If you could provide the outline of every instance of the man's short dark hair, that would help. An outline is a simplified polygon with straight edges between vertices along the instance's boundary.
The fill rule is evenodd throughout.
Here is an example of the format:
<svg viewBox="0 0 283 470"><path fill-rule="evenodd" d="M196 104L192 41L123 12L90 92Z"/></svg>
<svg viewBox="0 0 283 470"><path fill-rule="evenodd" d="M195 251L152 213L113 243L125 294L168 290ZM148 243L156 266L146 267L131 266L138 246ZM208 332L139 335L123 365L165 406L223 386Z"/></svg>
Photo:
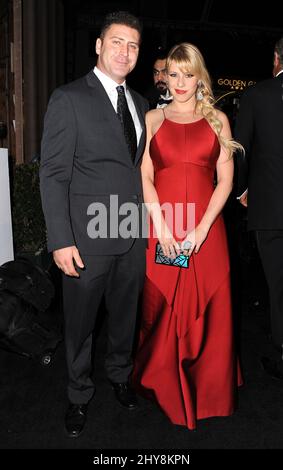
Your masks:
<svg viewBox="0 0 283 470"><path fill-rule="evenodd" d="M158 60L163 60L167 59L168 51L162 48L159 48L155 53L153 59L153 64Z"/></svg>
<svg viewBox="0 0 283 470"><path fill-rule="evenodd" d="M113 12L106 15L103 22L101 27L100 38L103 39L108 28L113 24L120 24L125 25L138 31L141 37L142 33L142 26L141 22L137 17L130 13L126 11L116 11L118 12Z"/></svg>
<svg viewBox="0 0 283 470"><path fill-rule="evenodd" d="M275 47L275 52L278 54L280 63L283 67L283 37L282 37L276 42Z"/></svg>

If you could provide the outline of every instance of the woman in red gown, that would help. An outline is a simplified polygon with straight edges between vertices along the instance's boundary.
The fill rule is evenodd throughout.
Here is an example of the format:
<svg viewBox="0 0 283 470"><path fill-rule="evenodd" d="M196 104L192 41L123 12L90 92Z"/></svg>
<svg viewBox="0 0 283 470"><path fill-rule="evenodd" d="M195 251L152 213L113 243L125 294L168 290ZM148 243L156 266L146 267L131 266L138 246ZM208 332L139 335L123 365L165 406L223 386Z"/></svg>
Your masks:
<svg viewBox="0 0 283 470"><path fill-rule="evenodd" d="M232 140L228 119L224 113L214 108L210 79L202 55L196 47L186 42L174 47L170 52L167 61L168 84L173 100L166 108L152 110L147 115L147 144L142 165L144 197L151 220L151 227L147 252L147 263L140 336L132 380L137 391L147 397L155 400L173 423L195 429L197 419L233 414L236 388L242 382L235 353L230 293L229 257L225 229L221 211L232 189L233 171L233 151L241 146ZM155 252L157 240L161 245L163 253L174 258L189 240L191 247L186 252L190 257L188 269L155 263ZM164 210L164 204L173 208L173 219L172 212Z"/></svg>

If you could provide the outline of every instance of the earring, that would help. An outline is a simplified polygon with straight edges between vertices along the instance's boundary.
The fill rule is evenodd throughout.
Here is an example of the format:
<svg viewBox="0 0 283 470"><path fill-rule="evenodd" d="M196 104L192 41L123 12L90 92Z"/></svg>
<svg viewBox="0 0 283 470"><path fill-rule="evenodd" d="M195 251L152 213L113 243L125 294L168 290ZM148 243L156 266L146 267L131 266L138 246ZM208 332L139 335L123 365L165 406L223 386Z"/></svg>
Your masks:
<svg viewBox="0 0 283 470"><path fill-rule="evenodd" d="M203 84L201 80L198 80L198 84L196 96L197 100L199 101L203 100L203 94L202 90Z"/></svg>
<svg viewBox="0 0 283 470"><path fill-rule="evenodd" d="M199 101L203 100L203 93L201 89L198 89L196 96L196 99Z"/></svg>

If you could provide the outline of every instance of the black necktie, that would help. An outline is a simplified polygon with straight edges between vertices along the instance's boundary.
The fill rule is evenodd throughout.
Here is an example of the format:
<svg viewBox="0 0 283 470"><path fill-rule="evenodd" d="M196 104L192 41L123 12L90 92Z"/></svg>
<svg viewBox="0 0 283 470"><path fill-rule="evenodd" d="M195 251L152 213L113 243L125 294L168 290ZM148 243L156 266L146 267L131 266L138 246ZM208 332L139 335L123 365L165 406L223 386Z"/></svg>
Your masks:
<svg viewBox="0 0 283 470"><path fill-rule="evenodd" d="M122 86L118 86L116 87L118 94L117 109L117 113L120 121L123 127L125 137L131 156L134 161L136 153L137 147L137 141L136 132L133 120L130 112L128 106L125 94L124 87Z"/></svg>

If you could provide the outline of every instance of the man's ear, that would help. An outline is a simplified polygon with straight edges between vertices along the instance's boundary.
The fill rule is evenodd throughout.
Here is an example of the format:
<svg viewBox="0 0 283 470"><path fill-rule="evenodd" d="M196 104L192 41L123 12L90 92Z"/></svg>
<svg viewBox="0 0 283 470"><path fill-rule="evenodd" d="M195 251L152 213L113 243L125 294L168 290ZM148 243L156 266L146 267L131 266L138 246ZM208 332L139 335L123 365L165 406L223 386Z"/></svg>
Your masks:
<svg viewBox="0 0 283 470"><path fill-rule="evenodd" d="M97 38L96 43L96 47L95 49L98 56L100 54L101 46L102 42L100 38Z"/></svg>
<svg viewBox="0 0 283 470"><path fill-rule="evenodd" d="M273 76L275 77L277 74L281 69L280 59L278 53L276 52L274 52L273 67Z"/></svg>

